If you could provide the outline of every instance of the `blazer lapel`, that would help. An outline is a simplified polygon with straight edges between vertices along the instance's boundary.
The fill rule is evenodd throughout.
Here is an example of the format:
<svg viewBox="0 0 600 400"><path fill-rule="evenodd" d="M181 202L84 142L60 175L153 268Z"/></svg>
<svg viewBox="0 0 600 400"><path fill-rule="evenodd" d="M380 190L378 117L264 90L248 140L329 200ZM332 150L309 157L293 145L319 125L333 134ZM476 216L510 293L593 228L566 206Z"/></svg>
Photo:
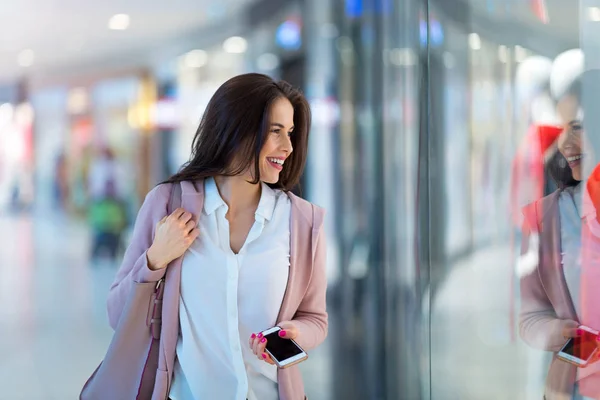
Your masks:
<svg viewBox="0 0 600 400"><path fill-rule="evenodd" d="M181 272L183 256L176 260L168 267L165 280L165 290L163 302L163 326L161 338L163 345L163 353L166 359L166 370L172 372L174 367L174 358L179 332L179 312ZM182 202L181 207L193 214L195 218L199 218L203 209L204 191L204 187L203 180L195 183L189 182L181 182L182 192Z"/></svg>
<svg viewBox="0 0 600 400"><path fill-rule="evenodd" d="M308 284L312 272L311 244L306 240L311 233L311 228L304 210L300 205L297 198L292 193L288 193L292 203L290 219L290 264L288 281L284 296L277 320L278 323L292 319L297 309Z"/></svg>

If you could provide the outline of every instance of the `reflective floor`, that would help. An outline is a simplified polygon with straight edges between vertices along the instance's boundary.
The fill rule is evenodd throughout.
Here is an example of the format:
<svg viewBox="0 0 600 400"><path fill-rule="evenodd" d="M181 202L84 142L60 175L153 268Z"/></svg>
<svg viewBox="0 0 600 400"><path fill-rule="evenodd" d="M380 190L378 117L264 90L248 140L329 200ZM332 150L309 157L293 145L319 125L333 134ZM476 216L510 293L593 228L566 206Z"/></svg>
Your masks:
<svg viewBox="0 0 600 400"><path fill-rule="evenodd" d="M90 264L87 257L89 245L87 229L83 224L57 216L6 216L0 216L0 332L0 400L61 400L76 399L83 384L102 358L113 333L107 322L105 303L107 292L117 268L109 263ZM302 366L308 396L312 399L331 400L331 378L327 343L311 353L310 358Z"/></svg>
<svg viewBox="0 0 600 400"><path fill-rule="evenodd" d="M485 248L455 264L433 300L431 312L431 399L456 400L470 399L503 400L540 400L543 396L543 385L551 357L550 353L530 349L518 338L516 333L518 301L518 287L511 285L511 252L509 245Z"/></svg>
<svg viewBox="0 0 600 400"><path fill-rule="evenodd" d="M105 307L106 294L117 267L108 263L90 264L88 260L88 234L85 225L61 217L1 216L0 221L0 315L2 338L0 342L0 399L23 400L56 400L75 399L83 383L101 359L113 333L107 323ZM510 308L510 270L506 269L511 249L500 246L481 251L455 265L433 300L431 319L431 366L432 398L445 400L480 399L540 399L547 355L527 348L511 335ZM338 335L333 317L329 338L302 366L308 395L311 400L325 400L336 399L333 379L343 379L339 371L344 365L334 365L331 342ZM463 354L458 360L455 354Z"/></svg>

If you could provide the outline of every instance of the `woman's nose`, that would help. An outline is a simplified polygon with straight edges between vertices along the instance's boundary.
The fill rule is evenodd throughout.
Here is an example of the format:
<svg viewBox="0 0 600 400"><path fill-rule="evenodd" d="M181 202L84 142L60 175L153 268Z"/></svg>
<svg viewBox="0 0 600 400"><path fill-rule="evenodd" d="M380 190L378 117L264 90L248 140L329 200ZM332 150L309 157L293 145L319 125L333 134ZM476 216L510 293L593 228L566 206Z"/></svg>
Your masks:
<svg viewBox="0 0 600 400"><path fill-rule="evenodd" d="M291 154L293 151L293 146L291 140L292 139L288 136L286 136L285 142L283 146L283 150L289 154Z"/></svg>

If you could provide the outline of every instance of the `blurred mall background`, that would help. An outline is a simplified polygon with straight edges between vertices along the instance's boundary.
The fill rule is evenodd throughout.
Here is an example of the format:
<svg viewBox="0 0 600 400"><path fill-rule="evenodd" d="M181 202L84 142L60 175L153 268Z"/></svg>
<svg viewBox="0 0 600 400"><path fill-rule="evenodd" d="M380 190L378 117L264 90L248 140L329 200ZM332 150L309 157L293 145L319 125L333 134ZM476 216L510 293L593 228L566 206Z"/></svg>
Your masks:
<svg viewBox="0 0 600 400"><path fill-rule="evenodd" d="M531 121L531 108L518 77L519 66L533 55L553 58L567 49L583 48L588 63L598 63L600 1L542 0L111 0L88 2L71 0L0 0L0 305L0 400L72 400L102 357L111 337L104 304L122 250L111 260L110 246L95 249L97 227L106 223L127 241L132 221L146 193L186 161L194 132L210 96L222 82L235 75L253 70L284 79L305 90L314 112L308 165L300 192L308 199L328 209L330 335L302 366L310 400L365 399L508 400L541 398L547 356L524 347L516 332L518 297L514 270L515 246L510 210L511 163ZM108 202L97 200L108 175L117 177Z"/></svg>

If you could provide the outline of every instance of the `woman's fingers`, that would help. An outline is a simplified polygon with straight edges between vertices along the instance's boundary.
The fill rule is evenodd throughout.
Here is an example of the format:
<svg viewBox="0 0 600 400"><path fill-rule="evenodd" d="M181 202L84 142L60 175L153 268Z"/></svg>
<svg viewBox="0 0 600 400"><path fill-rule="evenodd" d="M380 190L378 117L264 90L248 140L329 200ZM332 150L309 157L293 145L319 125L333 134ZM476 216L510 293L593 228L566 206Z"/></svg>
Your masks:
<svg viewBox="0 0 600 400"><path fill-rule="evenodd" d="M198 228L194 228L193 230L189 232L188 236L191 242L193 242L200 234L200 229Z"/></svg>
<svg viewBox="0 0 600 400"><path fill-rule="evenodd" d="M192 217L193 217L191 213L184 210L184 211L179 218L180 222L186 223L192 219Z"/></svg>
<svg viewBox="0 0 600 400"><path fill-rule="evenodd" d="M299 333L297 328L293 321L286 321L284 322L283 322L278 325L281 329L279 332L279 336L283 338L290 339L295 339L297 338Z"/></svg>
<svg viewBox="0 0 600 400"><path fill-rule="evenodd" d="M263 334L258 334L254 341L252 349L254 353L258 358L262 358L260 355L260 348L261 340L263 340L265 338L261 335Z"/></svg>
<svg viewBox="0 0 600 400"><path fill-rule="evenodd" d="M258 358L264 361L270 360L270 357L268 353L267 354L265 350L267 343L267 339L263 337L259 341L258 346L258 350L256 354L257 354Z"/></svg>
<svg viewBox="0 0 600 400"><path fill-rule="evenodd" d="M261 333L257 334L252 334L249 340L249 345L253 352L257 357L259 359L269 363L270 364L274 364L270 356L265 350L267 342L266 338L263 337Z"/></svg>
<svg viewBox="0 0 600 400"><path fill-rule="evenodd" d="M175 220L179 220L181 216L185 213L186 213L186 210L182 208L177 208L169 217L170 219Z"/></svg>
<svg viewBox="0 0 600 400"><path fill-rule="evenodd" d="M274 362L268 353L266 352L264 352L262 358L263 356L263 360L269 364L274 365L276 364Z"/></svg>
<svg viewBox="0 0 600 400"><path fill-rule="evenodd" d="M579 327L581 325L575 321L565 321L563 327L562 331L562 335L566 338L570 338L582 336L583 332Z"/></svg>
<svg viewBox="0 0 600 400"><path fill-rule="evenodd" d="M197 225L195 221L192 219L188 221L185 226L185 232L189 234Z"/></svg>

